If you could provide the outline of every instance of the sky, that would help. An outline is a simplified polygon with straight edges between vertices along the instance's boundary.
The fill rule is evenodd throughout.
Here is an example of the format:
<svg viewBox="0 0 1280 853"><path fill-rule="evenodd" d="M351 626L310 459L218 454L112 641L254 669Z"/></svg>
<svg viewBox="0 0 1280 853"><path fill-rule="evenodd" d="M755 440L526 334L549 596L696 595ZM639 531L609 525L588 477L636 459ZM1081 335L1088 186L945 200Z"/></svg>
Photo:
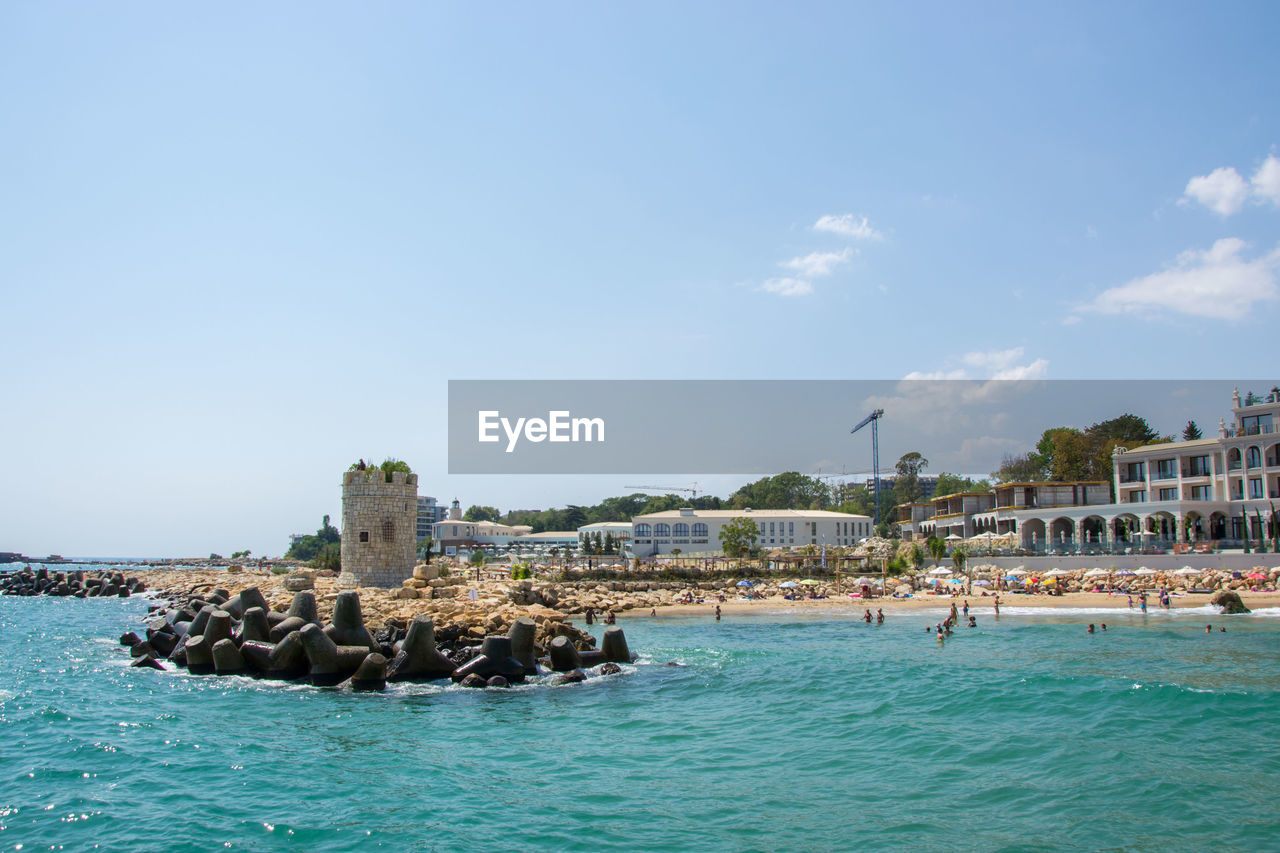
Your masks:
<svg viewBox="0 0 1280 853"><path fill-rule="evenodd" d="M635 481L625 477L449 475L445 396L449 379L806 379L997 378L1240 379L1273 377L1280 257L1280 8L1273 3L771 3L517 4L300 3L191 5L66 3L0 5L0 315L3 319L0 550L106 556L277 554L340 507L340 474L355 458L403 457L421 474L420 493L507 509L596 502ZM868 468L869 448L853 443L844 465Z"/></svg>

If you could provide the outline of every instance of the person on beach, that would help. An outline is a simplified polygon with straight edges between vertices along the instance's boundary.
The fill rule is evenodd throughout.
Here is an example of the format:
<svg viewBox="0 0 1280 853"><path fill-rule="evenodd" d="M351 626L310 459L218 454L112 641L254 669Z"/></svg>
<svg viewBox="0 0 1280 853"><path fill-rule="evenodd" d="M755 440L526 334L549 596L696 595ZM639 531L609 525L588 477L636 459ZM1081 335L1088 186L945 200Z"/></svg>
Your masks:
<svg viewBox="0 0 1280 853"><path fill-rule="evenodd" d="M878 625L883 623L885 618L883 612L882 608L878 608L876 621Z"/></svg>
<svg viewBox="0 0 1280 853"><path fill-rule="evenodd" d="M953 600L950 609L950 617L953 621L953 623L958 619L958 615L956 606Z"/></svg>
<svg viewBox="0 0 1280 853"><path fill-rule="evenodd" d="M969 606L966 598L963 604L963 615L968 618L969 612Z"/></svg>
<svg viewBox="0 0 1280 853"><path fill-rule="evenodd" d="M593 608L588 607L585 612L585 621L588 626L594 624L594 612Z"/></svg>
<svg viewBox="0 0 1280 853"><path fill-rule="evenodd" d="M610 625L616 624L616 615L611 609L606 613L605 620L605 624Z"/></svg>
<svg viewBox="0 0 1280 853"><path fill-rule="evenodd" d="M1127 598L1127 604L1129 610L1133 609L1133 598L1130 594Z"/></svg>
<svg viewBox="0 0 1280 853"><path fill-rule="evenodd" d="M1144 591L1140 596L1140 609L1143 614L1147 614L1147 597Z"/></svg>
<svg viewBox="0 0 1280 853"><path fill-rule="evenodd" d="M994 602L994 610L995 616L999 617L1000 607L1000 598L998 594L996 594Z"/></svg>
<svg viewBox="0 0 1280 853"><path fill-rule="evenodd" d="M976 616L969 616L968 621L967 627L971 628L976 627Z"/></svg>
<svg viewBox="0 0 1280 853"><path fill-rule="evenodd" d="M656 617L656 608L652 608L654 609L651 609L651 617Z"/></svg>
<svg viewBox="0 0 1280 853"><path fill-rule="evenodd" d="M721 608L719 604L715 605L715 617L716 621L721 621Z"/></svg>
<svg viewBox="0 0 1280 853"><path fill-rule="evenodd" d="M864 613L864 617L863 618L864 622L869 624L872 620L872 616L870 610L866 609Z"/></svg>

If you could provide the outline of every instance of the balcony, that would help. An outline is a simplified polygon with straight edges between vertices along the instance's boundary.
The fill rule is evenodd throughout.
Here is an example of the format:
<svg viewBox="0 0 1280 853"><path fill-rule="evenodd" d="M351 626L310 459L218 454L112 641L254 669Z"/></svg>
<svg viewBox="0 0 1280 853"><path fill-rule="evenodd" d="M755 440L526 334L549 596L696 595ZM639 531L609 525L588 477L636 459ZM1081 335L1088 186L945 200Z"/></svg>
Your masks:
<svg viewBox="0 0 1280 853"><path fill-rule="evenodd" d="M1130 474L1126 472L1121 472L1119 476L1119 481L1121 484L1134 483L1144 483L1146 482L1144 474Z"/></svg>
<svg viewBox="0 0 1280 853"><path fill-rule="evenodd" d="M1183 478L1206 477L1212 476L1211 470L1194 467L1186 467L1188 468L1183 468L1181 473Z"/></svg>
<svg viewBox="0 0 1280 853"><path fill-rule="evenodd" d="M1233 460L1228 463L1228 471L1232 471L1241 470L1242 464L1240 460Z"/></svg>
<svg viewBox="0 0 1280 853"><path fill-rule="evenodd" d="M1235 431L1235 436L1243 436L1267 434L1272 434L1275 430L1274 424L1256 424L1258 425L1240 426Z"/></svg>
<svg viewBox="0 0 1280 853"><path fill-rule="evenodd" d="M1173 480L1178 479L1178 473L1176 469L1172 470L1154 472L1152 476L1152 482L1167 480Z"/></svg>

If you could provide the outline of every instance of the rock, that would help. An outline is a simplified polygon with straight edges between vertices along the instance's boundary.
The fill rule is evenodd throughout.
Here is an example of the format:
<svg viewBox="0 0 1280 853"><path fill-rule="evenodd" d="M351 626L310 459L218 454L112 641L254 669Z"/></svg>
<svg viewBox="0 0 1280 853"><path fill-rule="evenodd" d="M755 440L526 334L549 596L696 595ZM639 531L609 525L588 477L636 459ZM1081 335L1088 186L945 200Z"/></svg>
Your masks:
<svg viewBox="0 0 1280 853"><path fill-rule="evenodd" d="M240 564L232 564L227 567L226 571L230 574L238 574L244 572L244 567Z"/></svg>
<svg viewBox="0 0 1280 853"><path fill-rule="evenodd" d="M130 665L136 668L150 668L166 672L166 668L158 661L153 657L145 656L134 659Z"/></svg>
<svg viewBox="0 0 1280 853"><path fill-rule="evenodd" d="M1219 590L1210 598L1210 603L1223 608L1223 615L1246 614L1252 612L1245 605L1237 592L1226 590Z"/></svg>
<svg viewBox="0 0 1280 853"><path fill-rule="evenodd" d="M138 657L155 656L159 653L149 641L141 641L130 648L131 657L137 658Z"/></svg>
<svg viewBox="0 0 1280 853"><path fill-rule="evenodd" d="M560 673L550 683L558 685L576 683L580 683L586 680L586 675L584 671L580 669L573 669L566 672Z"/></svg>
<svg viewBox="0 0 1280 853"><path fill-rule="evenodd" d="M472 673L463 678L459 683L461 687L472 688L482 688L487 686L487 679L477 673Z"/></svg>
<svg viewBox="0 0 1280 853"><path fill-rule="evenodd" d="M420 598L421 594L418 589L410 587L403 587L394 591L393 598L399 600L410 600Z"/></svg>
<svg viewBox="0 0 1280 853"><path fill-rule="evenodd" d="M315 589L314 573L307 571L295 571L290 573L283 579L283 586L286 591L295 592Z"/></svg>
<svg viewBox="0 0 1280 853"><path fill-rule="evenodd" d="M119 644L123 646L132 647L138 645L142 640L135 632L127 632L120 637Z"/></svg>
<svg viewBox="0 0 1280 853"><path fill-rule="evenodd" d="M388 667L387 680L394 682L416 680L426 680L448 677L457 666L437 650L433 619L426 615L416 617L409 627L408 632L399 650Z"/></svg>
<svg viewBox="0 0 1280 853"><path fill-rule="evenodd" d="M493 688L507 688L511 686L507 679L500 675L495 675L486 680L486 686Z"/></svg>
<svg viewBox="0 0 1280 853"><path fill-rule="evenodd" d="M214 610L209 617L203 633L206 640L211 646L221 640L231 638L233 629L232 616L224 610Z"/></svg>
<svg viewBox="0 0 1280 853"><path fill-rule="evenodd" d="M276 677L289 678L299 677L307 673L309 662L306 655L299 631L293 631L277 643L270 654L268 672Z"/></svg>
<svg viewBox="0 0 1280 853"><path fill-rule="evenodd" d="M427 564L417 564L413 570L413 577L420 580L429 581L439 578L439 571L438 567Z"/></svg>
<svg viewBox="0 0 1280 853"><path fill-rule="evenodd" d="M270 658L275 646L271 643L255 640L247 640L241 643L239 649L247 667L261 673L269 672L271 668Z"/></svg>
<svg viewBox="0 0 1280 853"><path fill-rule="evenodd" d="M622 672L621 667L612 662L607 662L600 667L599 673L603 676L618 674Z"/></svg>

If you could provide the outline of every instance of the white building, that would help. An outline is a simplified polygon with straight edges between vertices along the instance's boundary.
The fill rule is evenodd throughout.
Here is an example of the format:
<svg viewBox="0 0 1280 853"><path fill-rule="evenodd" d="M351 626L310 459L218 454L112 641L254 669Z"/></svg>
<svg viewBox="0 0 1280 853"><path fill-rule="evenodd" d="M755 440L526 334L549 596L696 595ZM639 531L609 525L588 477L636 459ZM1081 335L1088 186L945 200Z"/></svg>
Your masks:
<svg viewBox="0 0 1280 853"><path fill-rule="evenodd" d="M527 525L506 525L490 521L466 521L462 519L459 501L455 499L449 511L449 517L432 525L433 546L442 554L453 555L461 551L471 551L478 548L491 549L504 547L517 538L531 534L532 528Z"/></svg>
<svg viewBox="0 0 1280 853"><path fill-rule="evenodd" d="M683 554L720 552L722 548L719 535L724 526L738 518L750 518L756 525L760 535L756 544L763 548L800 548L808 545L853 546L861 539L872 535L872 521L868 516L816 510L698 510L686 508L637 516L632 520L631 552L640 557L669 554L676 548Z"/></svg>

